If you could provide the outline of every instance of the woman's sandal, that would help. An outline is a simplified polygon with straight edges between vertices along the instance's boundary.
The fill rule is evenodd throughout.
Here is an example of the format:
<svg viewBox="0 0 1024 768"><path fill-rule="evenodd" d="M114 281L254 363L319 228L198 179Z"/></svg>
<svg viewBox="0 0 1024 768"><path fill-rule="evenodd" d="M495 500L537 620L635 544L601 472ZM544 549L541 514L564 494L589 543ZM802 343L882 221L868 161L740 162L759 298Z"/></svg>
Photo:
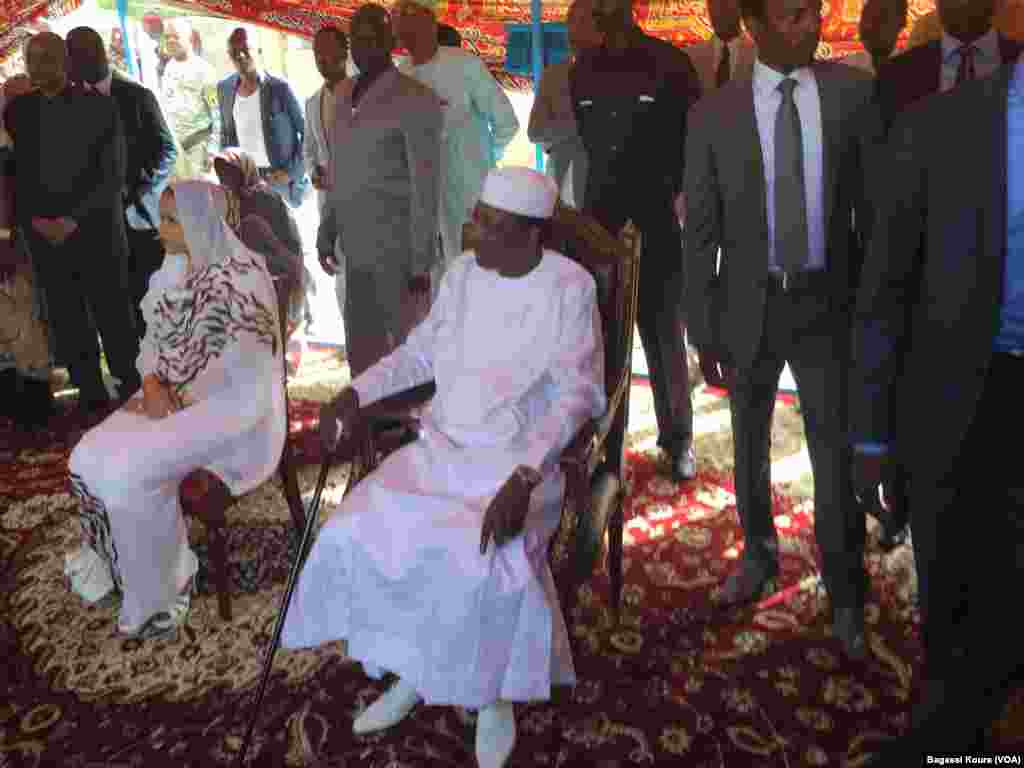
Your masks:
<svg viewBox="0 0 1024 768"><path fill-rule="evenodd" d="M191 597L196 588L195 576L192 576L184 589L179 594L168 611L161 611L154 615L137 627L126 628L118 624L118 634L125 638L142 640L176 638L179 627L185 623L191 606Z"/></svg>

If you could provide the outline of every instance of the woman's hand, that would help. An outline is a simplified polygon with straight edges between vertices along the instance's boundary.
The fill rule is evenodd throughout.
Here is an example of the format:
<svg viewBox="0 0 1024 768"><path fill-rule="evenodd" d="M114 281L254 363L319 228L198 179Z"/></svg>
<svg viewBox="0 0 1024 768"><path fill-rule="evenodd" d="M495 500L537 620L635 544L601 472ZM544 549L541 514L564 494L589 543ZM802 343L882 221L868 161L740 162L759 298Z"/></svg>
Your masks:
<svg viewBox="0 0 1024 768"><path fill-rule="evenodd" d="M531 493L536 486L540 484L542 478L535 470L522 466L517 469L504 484L493 499L486 510L482 527L480 549L481 555L485 554L492 536L496 547L500 547L522 531L528 511Z"/></svg>
<svg viewBox="0 0 1024 768"><path fill-rule="evenodd" d="M140 401L141 405L132 406L129 410L145 414L150 418L156 420L165 418L179 409L180 403L169 387L152 374L145 377L143 381L143 396ZM134 398L129 403L133 402Z"/></svg>

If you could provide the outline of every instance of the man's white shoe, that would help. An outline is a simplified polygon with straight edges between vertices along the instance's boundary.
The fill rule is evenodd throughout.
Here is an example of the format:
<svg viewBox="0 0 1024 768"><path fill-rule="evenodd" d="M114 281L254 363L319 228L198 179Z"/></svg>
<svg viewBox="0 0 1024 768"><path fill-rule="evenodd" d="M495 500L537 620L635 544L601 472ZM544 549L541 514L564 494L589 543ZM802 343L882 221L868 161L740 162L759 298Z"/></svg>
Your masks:
<svg viewBox="0 0 1024 768"><path fill-rule="evenodd" d="M357 736L381 730L392 726L403 720L419 702L420 698L414 688L403 681L399 678L386 693L382 695L372 704L354 721L353 731Z"/></svg>
<svg viewBox="0 0 1024 768"><path fill-rule="evenodd" d="M497 702L479 712L476 729L476 755L479 768L503 768L512 754L516 739L515 713L513 704L508 702Z"/></svg>

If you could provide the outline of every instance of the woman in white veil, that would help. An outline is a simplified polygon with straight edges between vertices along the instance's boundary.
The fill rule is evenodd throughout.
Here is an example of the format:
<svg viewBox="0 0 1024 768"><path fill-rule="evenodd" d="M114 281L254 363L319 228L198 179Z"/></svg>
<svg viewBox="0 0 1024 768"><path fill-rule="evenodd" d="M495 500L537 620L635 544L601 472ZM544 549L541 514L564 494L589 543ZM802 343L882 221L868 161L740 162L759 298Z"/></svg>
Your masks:
<svg viewBox="0 0 1024 768"><path fill-rule="evenodd" d="M154 637L173 632L186 616L198 561L189 546L177 490L185 475L200 467L216 473L237 496L262 483L277 467L285 435L282 353L274 288L263 257L246 248L226 226L224 192L207 182L177 182L161 199L161 234L167 253L163 266L153 276L141 306L147 327L137 364L144 381L142 393L85 435L70 456L72 491L79 498L83 543L78 551L67 556L65 569L71 588L90 604L120 593L119 631L127 636Z"/></svg>

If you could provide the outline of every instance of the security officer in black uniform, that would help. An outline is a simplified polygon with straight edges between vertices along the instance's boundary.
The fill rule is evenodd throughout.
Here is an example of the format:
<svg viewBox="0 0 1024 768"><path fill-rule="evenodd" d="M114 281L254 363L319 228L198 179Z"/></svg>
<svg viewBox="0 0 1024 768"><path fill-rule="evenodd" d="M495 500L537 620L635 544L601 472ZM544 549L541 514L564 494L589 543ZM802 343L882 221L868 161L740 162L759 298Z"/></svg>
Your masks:
<svg viewBox="0 0 1024 768"><path fill-rule="evenodd" d="M605 38L604 46L582 52L570 76L571 95L579 131L590 160L584 208L615 236L630 219L642 236L637 323L649 367L659 434L658 444L670 455L674 479L689 480L697 474L692 445L693 421L682 306L682 262L681 231L673 205L682 188L687 110L701 95L700 81L686 53L670 44L647 35L634 23L631 0L594 0L594 19Z"/></svg>

